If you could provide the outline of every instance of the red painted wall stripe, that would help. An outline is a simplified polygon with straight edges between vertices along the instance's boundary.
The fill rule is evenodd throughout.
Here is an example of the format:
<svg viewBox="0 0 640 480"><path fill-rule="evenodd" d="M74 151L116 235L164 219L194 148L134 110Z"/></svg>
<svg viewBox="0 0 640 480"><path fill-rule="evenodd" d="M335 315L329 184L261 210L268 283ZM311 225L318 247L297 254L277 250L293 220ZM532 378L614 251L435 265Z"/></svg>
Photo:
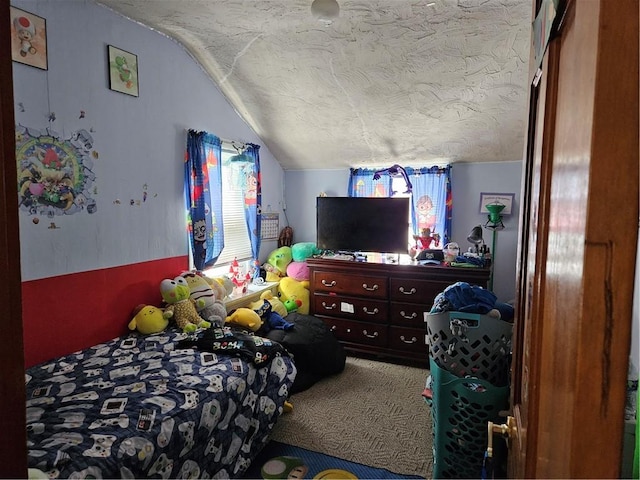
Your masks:
<svg viewBox="0 0 640 480"><path fill-rule="evenodd" d="M188 268L188 256L175 257L92 271L22 282L22 302L25 361L27 367L104 342L127 332L132 310L139 304L160 305L162 300L159 288L160 282L165 278L173 278Z"/></svg>

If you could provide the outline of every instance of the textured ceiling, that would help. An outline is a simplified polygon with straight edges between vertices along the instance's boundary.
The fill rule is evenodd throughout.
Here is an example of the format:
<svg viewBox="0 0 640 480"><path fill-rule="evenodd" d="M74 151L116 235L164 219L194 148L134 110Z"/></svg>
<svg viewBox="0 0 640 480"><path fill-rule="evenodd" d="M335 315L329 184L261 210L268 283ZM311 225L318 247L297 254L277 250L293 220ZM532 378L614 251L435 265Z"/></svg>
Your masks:
<svg viewBox="0 0 640 480"><path fill-rule="evenodd" d="M285 169L336 168L401 165L418 166L462 162L512 161L522 159L526 123L532 0L339 0L340 14L331 24L312 17L309 0L98 0L103 5L176 40L191 53Z"/></svg>

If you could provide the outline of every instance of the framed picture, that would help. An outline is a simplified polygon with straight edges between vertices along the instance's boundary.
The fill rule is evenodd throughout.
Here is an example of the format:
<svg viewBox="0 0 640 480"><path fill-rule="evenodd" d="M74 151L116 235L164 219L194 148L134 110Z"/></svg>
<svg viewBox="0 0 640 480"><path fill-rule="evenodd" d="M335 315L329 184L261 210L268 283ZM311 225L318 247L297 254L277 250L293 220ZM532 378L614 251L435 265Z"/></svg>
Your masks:
<svg viewBox="0 0 640 480"><path fill-rule="evenodd" d="M45 70L48 70L47 59L47 43L46 20L43 18L12 6L11 5L10 10L11 34L11 44L12 60L21 63Z"/></svg>
<svg viewBox="0 0 640 480"><path fill-rule="evenodd" d="M109 89L133 96L138 97L139 93L138 62L137 55L131 53L115 47L108 44Z"/></svg>
<svg viewBox="0 0 640 480"><path fill-rule="evenodd" d="M487 204L496 203L500 203L506 206L501 213L503 215L510 215L512 211L512 205L514 200L515 194L513 193L488 193L482 192L480 200L480 213L489 213L486 207Z"/></svg>

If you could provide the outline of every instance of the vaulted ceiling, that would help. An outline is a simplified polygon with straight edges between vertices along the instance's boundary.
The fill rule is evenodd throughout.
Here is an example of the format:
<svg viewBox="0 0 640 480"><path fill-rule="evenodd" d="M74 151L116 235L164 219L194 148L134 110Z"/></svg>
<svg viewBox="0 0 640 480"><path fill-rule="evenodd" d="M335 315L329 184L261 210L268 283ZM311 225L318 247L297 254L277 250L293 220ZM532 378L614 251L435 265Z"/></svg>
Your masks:
<svg viewBox="0 0 640 480"><path fill-rule="evenodd" d="M461 162L519 161L523 155L527 106L532 0L339 0L339 15L331 20L319 20L311 11L312 0L99 0L100 4L172 38L189 51L285 169L336 168L401 165L422 166Z"/></svg>

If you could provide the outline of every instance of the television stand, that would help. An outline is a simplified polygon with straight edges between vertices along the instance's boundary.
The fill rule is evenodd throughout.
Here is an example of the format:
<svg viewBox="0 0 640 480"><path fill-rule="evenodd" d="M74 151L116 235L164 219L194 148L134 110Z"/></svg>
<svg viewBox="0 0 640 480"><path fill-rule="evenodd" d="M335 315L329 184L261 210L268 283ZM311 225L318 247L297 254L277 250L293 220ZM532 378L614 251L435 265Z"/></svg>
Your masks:
<svg viewBox="0 0 640 480"><path fill-rule="evenodd" d="M307 262L309 269L310 313L323 320L347 350L355 354L360 353L374 354L383 358L410 360L427 367L429 359L425 334L424 313L431 310L435 296L451 284L461 281L486 288L489 280L490 270L485 268L462 268L432 265L408 265L371 262L358 262L344 261L327 258L308 258Z"/></svg>

